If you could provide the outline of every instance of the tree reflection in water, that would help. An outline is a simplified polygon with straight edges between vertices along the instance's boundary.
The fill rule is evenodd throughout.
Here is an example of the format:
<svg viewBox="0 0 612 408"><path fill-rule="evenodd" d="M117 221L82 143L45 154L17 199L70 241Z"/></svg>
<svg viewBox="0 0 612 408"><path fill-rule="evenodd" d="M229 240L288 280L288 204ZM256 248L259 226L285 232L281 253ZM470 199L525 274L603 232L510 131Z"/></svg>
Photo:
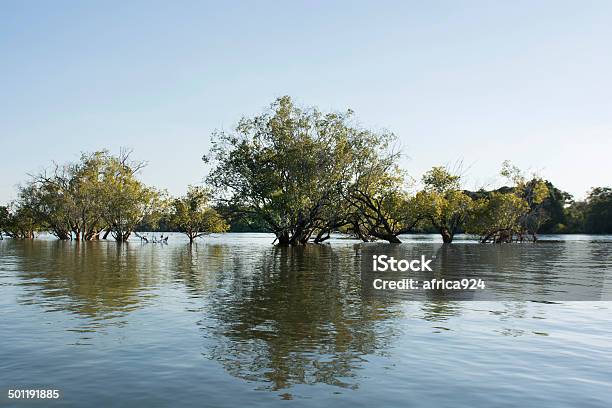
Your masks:
<svg viewBox="0 0 612 408"><path fill-rule="evenodd" d="M143 306L143 302L153 295L149 289L156 284L159 278L158 270L160 261L154 252L145 257L138 245L117 245L113 243L97 242L32 241L18 243L15 247L15 254L18 261L17 268L21 281L20 285L29 287L18 301L23 304L36 304L50 311L56 310L67 311L97 322L88 329L94 330L106 324L122 322L118 319Z"/></svg>
<svg viewBox="0 0 612 408"><path fill-rule="evenodd" d="M254 263L250 275L245 276L243 266L234 270L232 286L240 279L240 290L227 290L220 296L216 296L210 311L214 320L213 327L204 330L207 336L213 336L213 344L206 352L207 356L221 363L231 375L248 380L266 382L265 388L282 389L295 384L323 383L343 387L355 388L359 385L354 379L356 372L365 361L367 355L381 353L394 335L395 330L390 320L400 311L394 311L387 300L363 299L359 274L355 273L355 255L350 247L307 246L302 248L267 248Z"/></svg>

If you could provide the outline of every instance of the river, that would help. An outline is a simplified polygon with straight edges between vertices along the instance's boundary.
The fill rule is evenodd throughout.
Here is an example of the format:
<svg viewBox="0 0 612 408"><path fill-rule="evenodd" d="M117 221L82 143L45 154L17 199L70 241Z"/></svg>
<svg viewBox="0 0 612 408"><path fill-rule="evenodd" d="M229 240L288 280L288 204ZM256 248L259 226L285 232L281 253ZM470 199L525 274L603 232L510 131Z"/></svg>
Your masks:
<svg viewBox="0 0 612 408"><path fill-rule="evenodd" d="M181 235L171 234L167 245L141 243L136 238L121 246L113 242L62 242L46 238L30 241L0 240L0 406L134 407L207 406L223 407L292 405L296 406L467 407L612 407L612 303L609 298L612 267L612 236L548 236L539 244L483 245L459 237L456 244L442 246L435 235L405 236L407 243L394 247L412 253L431 253L445 273L462 270L490 279L493 287L488 297L453 298L437 292L420 298L373 291L363 273L363 255L380 246L335 237L329 244L302 248L275 248L269 234L224 234L203 239L191 248ZM7 400L7 389L59 389L62 399L52 402ZM552 284L570 291L551 291ZM571 292L577 286L587 291Z"/></svg>

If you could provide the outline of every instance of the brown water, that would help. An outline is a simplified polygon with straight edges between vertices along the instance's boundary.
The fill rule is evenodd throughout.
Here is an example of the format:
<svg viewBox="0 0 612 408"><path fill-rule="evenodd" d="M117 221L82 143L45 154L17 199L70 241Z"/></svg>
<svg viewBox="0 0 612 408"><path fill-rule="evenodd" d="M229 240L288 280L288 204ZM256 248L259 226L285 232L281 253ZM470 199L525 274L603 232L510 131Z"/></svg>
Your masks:
<svg viewBox="0 0 612 408"><path fill-rule="evenodd" d="M509 301L454 301L432 298L414 302L398 296L375 296L365 288L360 271L363 245L348 240L334 240L330 245L288 249L272 248L270 236L257 234L226 234L191 247L173 234L168 245L103 242L81 243L40 240L32 242L0 240L0 404L10 406L267 406L289 402L302 406L398 406L473 407L510 406L571 407L580 406L607 407L612 405L612 317L610 302L539 302L521 296ZM517 252L504 249L492 258L490 246L471 245L457 251L471 256L449 255L450 269L495 272L511 284L500 287L510 290L525 281L511 280L519 254L526 273L571 268L574 274L560 273L571 285L584 284L594 276L610 273L612 245L607 237L583 237L578 241L549 243ZM63 393L58 402L8 401L6 391L12 388L57 388ZM402 248L436 249L435 237L420 236ZM547 280L533 279L528 284L548 287Z"/></svg>

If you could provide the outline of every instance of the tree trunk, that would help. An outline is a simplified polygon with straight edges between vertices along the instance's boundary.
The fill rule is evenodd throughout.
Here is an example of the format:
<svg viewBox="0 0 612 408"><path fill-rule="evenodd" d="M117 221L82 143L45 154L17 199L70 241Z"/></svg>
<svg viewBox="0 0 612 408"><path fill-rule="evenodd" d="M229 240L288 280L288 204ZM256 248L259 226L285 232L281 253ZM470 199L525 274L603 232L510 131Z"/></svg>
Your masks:
<svg viewBox="0 0 612 408"><path fill-rule="evenodd" d="M384 233L374 232L375 231L371 232L371 235L377 238L382 239L389 242L390 243L401 243L401 240L395 235L387 233L382 234Z"/></svg>
<svg viewBox="0 0 612 408"><path fill-rule="evenodd" d="M284 231L277 233L278 246L289 246L290 242L290 238L288 232Z"/></svg>
<svg viewBox="0 0 612 408"><path fill-rule="evenodd" d="M354 230L358 237L360 239L364 242L368 242L371 240L363 233L362 229L358 227Z"/></svg>
<svg viewBox="0 0 612 408"><path fill-rule="evenodd" d="M390 243L401 243L401 241L400 239L393 235L389 235L385 240L386 240Z"/></svg>
<svg viewBox="0 0 612 408"><path fill-rule="evenodd" d="M320 230L314 240L315 243L321 243L330 238L330 232L327 230Z"/></svg>
<svg viewBox="0 0 612 408"><path fill-rule="evenodd" d="M452 243L454 236L447 228L441 228L440 231L443 241L443 243Z"/></svg>

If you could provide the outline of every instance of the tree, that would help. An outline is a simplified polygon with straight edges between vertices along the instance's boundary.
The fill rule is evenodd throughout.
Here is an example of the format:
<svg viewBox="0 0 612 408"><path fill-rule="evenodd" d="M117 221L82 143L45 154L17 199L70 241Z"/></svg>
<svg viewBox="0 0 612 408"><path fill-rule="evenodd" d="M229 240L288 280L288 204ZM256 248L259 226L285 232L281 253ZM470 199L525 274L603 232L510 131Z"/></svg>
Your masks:
<svg viewBox="0 0 612 408"><path fill-rule="evenodd" d="M444 243L451 243L458 229L462 226L468 215L472 205L472 199L460 189L460 176L452 174L447 168L441 167L434 167L425 174L422 179L425 189L417 193L416 200L417 205L423 217L427 218L440 234Z"/></svg>
<svg viewBox="0 0 612 408"><path fill-rule="evenodd" d="M612 233L612 188L606 187L598 187L592 189L587 198L585 217L585 228L587 232L600 234L601 233Z"/></svg>
<svg viewBox="0 0 612 408"><path fill-rule="evenodd" d="M504 161L500 174L505 177L515 185L512 188L513 193L527 204L527 209L524 214L520 217L519 223L521 228L518 231L518 240L523 241L526 234L530 236L533 241L537 241L537 234L540 228L549 218L544 205L545 201L550 195L549 189L545 181L534 174L529 180L520 169L512 164L508 161Z"/></svg>
<svg viewBox="0 0 612 408"><path fill-rule="evenodd" d="M97 152L82 154L78 162L59 165L55 164L51 169L32 176L30 181L20 188L18 203L19 207L27 207L42 229L49 231L60 239L90 240L99 238L101 232L106 229L105 237L112 233L116 241L126 241L137 225L143 222L150 222L154 224L163 208L162 193L147 187L136 178L136 174L144 167L144 163L130 160L131 151L123 150L117 155L111 155L107 150Z"/></svg>
<svg viewBox="0 0 612 408"><path fill-rule="evenodd" d="M185 233L188 237L191 245L196 238L212 233L218 233L227 231L228 226L218 212L209 206L211 195L210 191L202 187L189 186L185 196L173 200L172 205L171 223L181 232Z"/></svg>
<svg viewBox="0 0 612 408"><path fill-rule="evenodd" d="M512 183L512 187L504 187L492 192L479 191L475 195L478 199L474 202L465 231L479 235L481 242L493 242L497 243L519 241L530 239L535 242L537 238L537 233L540 227L548 218L544 205L545 200L549 197L549 187L545 181L534 175L528 179L520 169L513 165L508 161L504 161L500 174L506 178Z"/></svg>
<svg viewBox="0 0 612 408"><path fill-rule="evenodd" d="M131 152L123 151L117 156L109 156L100 176L103 196L106 202L102 207L101 216L115 240L119 242L127 241L137 226L144 223L155 225L159 220L165 208L166 204L163 193L146 186L136 178L137 172L143 167L145 163L132 161L130 157Z"/></svg>
<svg viewBox="0 0 612 408"><path fill-rule="evenodd" d="M347 221L334 219L331 209L343 200L343 192L354 179L355 167L358 163L357 152L378 147L392 139L392 134L369 132L351 124L352 112L336 113L323 113L314 108L302 109L296 106L288 96L276 100L268 111L253 118L242 118L234 132L214 132L210 153L202 158L213 166L207 180L216 190L222 203L246 216L251 216L263 220L267 229L276 235L276 240L280 246L305 244L314 236L323 239L324 235Z"/></svg>
<svg viewBox="0 0 612 408"><path fill-rule="evenodd" d="M391 243L401 243L398 235L408 233L416 226L420 219L414 206L414 198L409 195L406 189L405 174L395 164L395 155L379 156L369 158L369 163L365 163L361 166L355 182L348 189L345 198L350 212L347 230L364 241L379 239L385 240Z"/></svg>
<svg viewBox="0 0 612 408"><path fill-rule="evenodd" d="M20 189L20 197L34 209L40 221L49 231L60 239L66 239L87 240L96 239L105 226L102 219L102 209L105 204L105 199L101 176L105 168L113 158L105 150L88 154L82 154L80 160L75 163L67 163L62 165L54 164L53 168L34 175L28 184Z"/></svg>
<svg viewBox="0 0 612 408"><path fill-rule="evenodd" d="M3 234L5 234L5 230L8 229L9 223L9 211L7 206L0 206L0 240L4 239L3 238Z"/></svg>
<svg viewBox="0 0 612 408"><path fill-rule="evenodd" d="M118 158L105 151L100 151L88 154L82 154L80 162L70 167L71 176L70 181L71 193L75 208L76 221L73 230L76 239L87 240L98 239L101 232L110 225L104 220L103 212L108 204L108 191L104 183L104 175L108 168Z"/></svg>
<svg viewBox="0 0 612 408"><path fill-rule="evenodd" d="M548 191L548 197L542 202L542 208L548 218L541 224L540 233L557 233L569 231L569 225L570 221L566 210L574 201L572 195L557 188L549 181L545 181Z"/></svg>
<svg viewBox="0 0 612 408"><path fill-rule="evenodd" d="M362 137L352 139L349 168L347 166L349 181L340 188L341 199L331 203L324 210L323 219L327 220L323 228L319 228L314 242L321 242L330 237L330 231L339 231L353 235L366 242L380 239L395 243L400 243L398 235L409 232L418 222L411 207L412 202L407 190L407 176L396 163L400 155L399 151L395 151L390 147L395 140L394 134L380 134L363 132Z"/></svg>
<svg viewBox="0 0 612 408"><path fill-rule="evenodd" d="M514 236L521 233L522 229L520 220L529 209L527 202L513 193L491 192L488 197L476 200L473 204L466 226L466 232L479 235L480 242L484 243L489 242L499 243L506 242L512 242Z"/></svg>
<svg viewBox="0 0 612 408"><path fill-rule="evenodd" d="M0 207L0 230L3 234L15 239L33 239L40 228L34 213L30 207L23 206L18 203L13 203L7 207L4 206Z"/></svg>
<svg viewBox="0 0 612 408"><path fill-rule="evenodd" d="M588 205L586 201L574 201L568 206L564 209L564 214L566 221L565 227L561 232L568 233L586 233L586 217Z"/></svg>
<svg viewBox="0 0 612 408"><path fill-rule="evenodd" d="M32 181L19 188L19 196L18 201L20 206L28 207L41 225L42 229L47 230L60 239L69 239L71 236L71 230L75 224L71 218L74 212L74 208L69 201L69 195L64 194L60 187L53 183L39 183Z"/></svg>

